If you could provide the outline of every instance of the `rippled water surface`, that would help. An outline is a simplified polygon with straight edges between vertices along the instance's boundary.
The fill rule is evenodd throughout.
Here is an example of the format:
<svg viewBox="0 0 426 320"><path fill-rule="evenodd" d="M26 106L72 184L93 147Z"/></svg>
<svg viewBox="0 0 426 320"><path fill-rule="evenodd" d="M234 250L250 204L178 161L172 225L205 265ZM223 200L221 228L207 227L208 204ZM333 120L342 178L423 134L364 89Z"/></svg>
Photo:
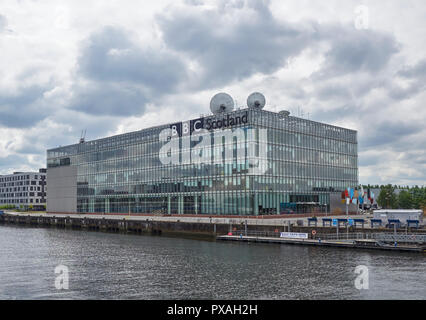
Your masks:
<svg viewBox="0 0 426 320"><path fill-rule="evenodd" d="M51 229L0 226L0 299L426 299L426 255L309 247L285 245L250 244L224 242L214 242L158 236L143 236ZM59 290L55 289L55 268L60 264L69 268L69 290ZM355 267L363 264L369 269L369 290L355 289Z"/></svg>

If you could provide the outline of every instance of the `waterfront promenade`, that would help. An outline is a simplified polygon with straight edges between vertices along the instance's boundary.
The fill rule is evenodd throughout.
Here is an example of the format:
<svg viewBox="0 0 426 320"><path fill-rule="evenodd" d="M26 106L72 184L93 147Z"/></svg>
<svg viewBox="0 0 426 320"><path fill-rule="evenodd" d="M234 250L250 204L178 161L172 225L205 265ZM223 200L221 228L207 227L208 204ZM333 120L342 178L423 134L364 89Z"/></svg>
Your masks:
<svg viewBox="0 0 426 320"><path fill-rule="evenodd" d="M110 215L82 214L65 214L9 212L0 216L0 222L13 225L43 227L51 227L92 231L159 235L164 234L207 238L212 239L251 242L328 246L350 248L376 249L424 252L426 241L426 234L422 228L400 228L392 230L381 226L374 228L367 222L360 226L339 223L347 220L341 216L333 217L325 217L329 223L326 227L321 225L318 218L313 225L311 217L305 217L291 218L287 216L266 218L236 217L232 218L220 217L173 216L139 215ZM302 234L305 239L283 239L282 232ZM338 226L332 226L330 221L336 217L339 221ZM306 220L310 220L306 225Z"/></svg>
<svg viewBox="0 0 426 320"><path fill-rule="evenodd" d="M136 221L172 222L218 224L233 224L238 225L247 223L247 225L256 226L288 226L289 224L298 225L298 221L303 223L303 226L308 226L308 220L313 214L308 214L293 216L288 215L276 216L265 216L241 217L237 216L233 217L203 216L174 215L170 216L165 215L141 214L133 215L135 214L83 214L61 213L49 213L37 212L33 213L25 212L6 211L7 214L19 216L28 216L53 217L51 216L59 217L100 219L104 219ZM318 217L318 227L322 226L321 218L332 219L337 219L348 218L353 219L358 218L365 219L367 222L373 215L329 215L327 216ZM369 223L365 223L364 228L370 228Z"/></svg>

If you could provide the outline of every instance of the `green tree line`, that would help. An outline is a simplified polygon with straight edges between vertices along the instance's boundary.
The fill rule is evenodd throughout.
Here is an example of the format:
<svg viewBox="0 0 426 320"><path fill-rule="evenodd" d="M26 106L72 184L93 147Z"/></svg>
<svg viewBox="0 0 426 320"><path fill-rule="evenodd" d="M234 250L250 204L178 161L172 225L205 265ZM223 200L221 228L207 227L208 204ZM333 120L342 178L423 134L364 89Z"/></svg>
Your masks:
<svg viewBox="0 0 426 320"><path fill-rule="evenodd" d="M378 205L386 209L426 209L426 187L421 187L417 186L411 187L403 187L391 185L388 185L379 187L381 190L377 200ZM400 190L399 194L395 192L396 188Z"/></svg>

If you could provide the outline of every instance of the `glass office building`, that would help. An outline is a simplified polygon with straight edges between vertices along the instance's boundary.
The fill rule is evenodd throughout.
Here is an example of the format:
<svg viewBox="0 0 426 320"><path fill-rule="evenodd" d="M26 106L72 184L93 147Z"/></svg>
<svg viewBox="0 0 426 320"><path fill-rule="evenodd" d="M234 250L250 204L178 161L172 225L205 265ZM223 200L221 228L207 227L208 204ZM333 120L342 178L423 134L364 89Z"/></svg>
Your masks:
<svg viewBox="0 0 426 320"><path fill-rule="evenodd" d="M163 125L133 132L48 150L47 155L48 175L47 208L50 212L185 214L220 215L253 215L310 212L324 212L330 210L330 195L358 185L357 131L351 130L270 111L249 108L218 115L213 115L181 123ZM233 139L222 139L219 134L224 131L241 134ZM203 140L208 142L197 156L202 154L204 161L196 161L195 153L200 151L197 147ZM230 158L225 158L226 150L230 150ZM262 166L262 170L250 170L257 166ZM173 142L176 148L167 148ZM187 139L186 132L193 138Z"/></svg>

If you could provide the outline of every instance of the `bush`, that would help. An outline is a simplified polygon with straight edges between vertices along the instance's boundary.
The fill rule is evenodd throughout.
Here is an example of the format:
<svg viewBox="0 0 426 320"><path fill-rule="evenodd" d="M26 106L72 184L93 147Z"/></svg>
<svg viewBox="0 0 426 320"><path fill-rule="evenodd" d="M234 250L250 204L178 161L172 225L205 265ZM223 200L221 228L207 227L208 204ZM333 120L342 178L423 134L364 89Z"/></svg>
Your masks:
<svg viewBox="0 0 426 320"><path fill-rule="evenodd" d="M4 209L8 210L6 209L15 209L16 208L15 205L2 205L4 206L0 206L0 210Z"/></svg>

